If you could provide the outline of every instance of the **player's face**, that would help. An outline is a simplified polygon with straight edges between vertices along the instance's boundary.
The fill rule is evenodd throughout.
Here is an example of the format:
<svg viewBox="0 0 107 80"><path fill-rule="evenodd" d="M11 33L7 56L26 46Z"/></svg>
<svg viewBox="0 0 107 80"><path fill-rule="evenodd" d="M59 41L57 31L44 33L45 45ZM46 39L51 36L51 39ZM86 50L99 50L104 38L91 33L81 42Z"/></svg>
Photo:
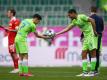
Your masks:
<svg viewBox="0 0 107 80"><path fill-rule="evenodd" d="M76 18L76 14L74 13L68 13L68 17L72 19L75 19Z"/></svg>
<svg viewBox="0 0 107 80"><path fill-rule="evenodd" d="M10 10L9 12L8 10L7 15L10 19L12 15L11 11Z"/></svg>
<svg viewBox="0 0 107 80"><path fill-rule="evenodd" d="M39 24L40 22L40 20L36 18L34 18L34 22L35 24Z"/></svg>

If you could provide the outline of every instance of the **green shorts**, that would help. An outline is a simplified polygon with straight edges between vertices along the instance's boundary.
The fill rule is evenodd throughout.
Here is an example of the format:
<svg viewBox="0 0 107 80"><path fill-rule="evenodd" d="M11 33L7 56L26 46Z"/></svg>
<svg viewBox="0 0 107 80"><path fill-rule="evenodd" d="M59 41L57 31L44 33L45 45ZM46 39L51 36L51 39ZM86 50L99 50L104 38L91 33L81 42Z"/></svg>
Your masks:
<svg viewBox="0 0 107 80"><path fill-rule="evenodd" d="M90 50L97 49L97 40L96 42L97 38L98 37L91 36L89 37L84 37L83 45L82 50Z"/></svg>
<svg viewBox="0 0 107 80"><path fill-rule="evenodd" d="M23 54L28 53L28 47L27 42L27 38L23 37L19 35L17 35L15 39L15 43L16 51L18 54Z"/></svg>

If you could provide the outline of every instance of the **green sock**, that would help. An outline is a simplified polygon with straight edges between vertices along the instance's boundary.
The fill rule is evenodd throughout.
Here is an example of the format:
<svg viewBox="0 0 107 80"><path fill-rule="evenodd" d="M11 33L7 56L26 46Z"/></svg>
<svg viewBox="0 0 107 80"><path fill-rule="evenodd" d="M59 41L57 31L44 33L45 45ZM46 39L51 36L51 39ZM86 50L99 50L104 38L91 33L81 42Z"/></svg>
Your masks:
<svg viewBox="0 0 107 80"><path fill-rule="evenodd" d="M26 60L23 60L23 71L24 73L28 73L28 60L24 59Z"/></svg>
<svg viewBox="0 0 107 80"><path fill-rule="evenodd" d="M91 71L95 71L96 62L96 58L91 58Z"/></svg>
<svg viewBox="0 0 107 80"><path fill-rule="evenodd" d="M18 64L19 72L19 73L23 73L23 70L22 61L19 61L19 66Z"/></svg>
<svg viewBox="0 0 107 80"><path fill-rule="evenodd" d="M88 71L87 64L88 64L87 60L83 60L82 63L83 72L87 72Z"/></svg>
<svg viewBox="0 0 107 80"><path fill-rule="evenodd" d="M28 66L23 66L23 71L24 73L28 73Z"/></svg>

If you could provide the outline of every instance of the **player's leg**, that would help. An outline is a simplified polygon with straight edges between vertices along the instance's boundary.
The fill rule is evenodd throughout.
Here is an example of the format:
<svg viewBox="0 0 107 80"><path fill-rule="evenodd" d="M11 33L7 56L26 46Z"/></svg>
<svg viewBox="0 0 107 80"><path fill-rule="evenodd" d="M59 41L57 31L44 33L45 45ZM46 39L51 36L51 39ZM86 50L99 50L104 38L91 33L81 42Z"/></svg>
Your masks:
<svg viewBox="0 0 107 80"><path fill-rule="evenodd" d="M20 53L20 55L21 65L19 66L20 72L20 74L18 75L23 76L33 76L30 72L29 74L28 63L28 53Z"/></svg>
<svg viewBox="0 0 107 80"><path fill-rule="evenodd" d="M19 63L19 71L21 74L21 76L32 76L32 74L29 74L28 65L28 48L26 39L24 38L19 37L19 38L18 38L16 43L19 51L19 60L20 58ZM18 39L20 38L20 40Z"/></svg>
<svg viewBox="0 0 107 80"><path fill-rule="evenodd" d="M88 63L87 60L87 56L88 50L83 50L82 53L82 63L83 73L87 73L88 71L88 66L87 68Z"/></svg>
<svg viewBox="0 0 107 80"><path fill-rule="evenodd" d="M95 41L95 37L93 36L92 38L91 36L88 42L90 43L88 44L91 56L91 65L90 63L91 67L91 73L90 71L89 76L95 76L95 72L96 60L96 50L97 46Z"/></svg>
<svg viewBox="0 0 107 80"><path fill-rule="evenodd" d="M22 42L19 41L15 44L17 44L17 48L16 49L20 51L18 51L19 53L19 73L25 73L26 72L25 67L25 66L29 66L27 65L28 61L27 63L28 59L27 56L28 58L28 51L27 42L25 41L20 41Z"/></svg>
<svg viewBox="0 0 107 80"><path fill-rule="evenodd" d="M11 56L13 60L14 64L14 68L17 69L18 69L18 58L17 54L13 52L12 54L11 52Z"/></svg>
<svg viewBox="0 0 107 80"><path fill-rule="evenodd" d="M96 49L94 49L90 51L91 55L91 71L95 71L96 61Z"/></svg>
<svg viewBox="0 0 107 80"><path fill-rule="evenodd" d="M24 74L28 74L28 54L26 53L20 53L19 56L20 61L19 59L20 63L19 61L19 67L20 73L19 71L20 76L24 76Z"/></svg>
<svg viewBox="0 0 107 80"><path fill-rule="evenodd" d="M87 38L84 38L82 50L82 61L83 73L87 73L88 71L88 67L87 69L88 65L87 58L87 54L89 50L88 49L88 45Z"/></svg>
<svg viewBox="0 0 107 80"><path fill-rule="evenodd" d="M19 67L18 65L19 70L19 74L23 74L23 64L22 66L23 62L23 54L22 56L19 52L19 62L18 60Z"/></svg>
<svg viewBox="0 0 107 80"><path fill-rule="evenodd" d="M96 60L96 65L95 70L97 74L98 72L98 71L100 64L100 57L101 51L101 47L102 43L101 45L102 35L99 35L97 39L97 45L96 56L97 62Z"/></svg>
<svg viewBox="0 0 107 80"><path fill-rule="evenodd" d="M82 32L81 37L81 41L83 46L82 57L83 62L82 60L83 66L83 72L87 72L87 53L89 57L90 62L91 60L91 55L89 50L86 49L88 49L87 44L86 37L84 40L84 36Z"/></svg>
<svg viewBox="0 0 107 80"><path fill-rule="evenodd" d="M18 67L18 57L16 53L14 43L10 42L12 43L9 43L9 52L13 61L14 66L14 70L9 73L15 73L19 72Z"/></svg>
<svg viewBox="0 0 107 80"><path fill-rule="evenodd" d="M84 71L80 74L75 76L88 76L88 67L87 56L88 50L83 50L82 53L82 69Z"/></svg>
<svg viewBox="0 0 107 80"><path fill-rule="evenodd" d="M24 55L20 54L21 53L21 49L24 47L20 45L23 45L20 40L23 40L19 38L21 37L17 36L16 35L15 41L16 53L19 54L19 58L18 65L20 75L22 72L23 74L23 68L22 64L23 60L23 56Z"/></svg>
<svg viewBox="0 0 107 80"><path fill-rule="evenodd" d="M28 68L28 53L23 53L23 63L22 61L23 69L23 73L25 74L29 73Z"/></svg>
<svg viewBox="0 0 107 80"><path fill-rule="evenodd" d="M91 65L90 63L91 67L91 71L90 71L88 76L95 76L96 75L95 72L96 60L96 49L94 49L90 51L91 55L91 63L90 61Z"/></svg>
<svg viewBox="0 0 107 80"><path fill-rule="evenodd" d="M88 51L87 40L85 38L83 42L82 53L82 67L83 73L79 75L76 76L87 76L88 74L88 68L87 55Z"/></svg>
<svg viewBox="0 0 107 80"><path fill-rule="evenodd" d="M9 73L15 73L19 72L18 67L18 60L19 60L16 53L11 53L11 55L14 65L14 70Z"/></svg>
<svg viewBox="0 0 107 80"><path fill-rule="evenodd" d="M30 72L29 74L28 63L28 53L24 53L22 54L21 52L20 58L23 58L22 63L22 67L21 68L22 74L21 72L20 76L29 76L27 77L33 76Z"/></svg>

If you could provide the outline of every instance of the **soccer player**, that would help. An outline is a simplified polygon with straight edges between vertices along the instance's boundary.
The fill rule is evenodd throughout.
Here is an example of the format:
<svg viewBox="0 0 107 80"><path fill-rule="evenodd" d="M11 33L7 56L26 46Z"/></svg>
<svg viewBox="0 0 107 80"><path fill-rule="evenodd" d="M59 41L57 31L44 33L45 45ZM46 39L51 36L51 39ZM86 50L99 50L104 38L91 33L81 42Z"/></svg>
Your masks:
<svg viewBox="0 0 107 80"><path fill-rule="evenodd" d="M104 22L102 18L97 14L97 7L93 6L90 8L91 12L91 16L89 16L95 20L96 27L96 31L98 35L95 40L96 40L97 47L96 54L96 62L95 73L98 74L99 70L100 61L100 57L102 45L102 35L104 28ZM82 35L81 33L81 39L85 38L84 37L83 33ZM91 56L89 52L89 58L91 62Z"/></svg>
<svg viewBox="0 0 107 80"><path fill-rule="evenodd" d="M97 8L94 6L92 6L91 9L91 16L89 16L95 20L96 27L96 31L98 35L97 39L96 37L97 47L96 54L96 58L97 62L96 60L96 65L95 69L96 73L98 73L100 62L100 61L101 47L102 49L101 45L102 47L102 34L104 30L104 22L102 18L103 17L100 17L97 13Z"/></svg>
<svg viewBox="0 0 107 80"><path fill-rule="evenodd" d="M16 50L19 55L19 75L22 76L33 76L33 75L29 73L28 68L28 52L27 39L27 35L32 32L33 32L35 36L39 38L43 38L47 39L50 37L46 36L41 35L43 34L38 34L36 30L36 27L37 25L40 21L42 19L40 15L39 14L35 14L35 16L34 14L32 19L24 19L21 23L18 30L15 40Z"/></svg>
<svg viewBox="0 0 107 80"><path fill-rule="evenodd" d="M56 32L56 36L64 33L72 29L73 27L78 26L80 28L84 35L83 47L82 48L82 63L83 73L79 75L76 76L94 76L95 67L96 63L96 57L95 59L96 55L96 49L95 40L94 42L95 35L97 35L96 31L95 30L95 23L93 19L88 17L89 16L87 16L83 14L78 14L75 9L70 9L68 12L68 17L72 20L70 24L64 29L61 31L57 33ZM91 71L92 72L88 73L87 63L88 65L87 60L87 53L89 49L91 52Z"/></svg>
<svg viewBox="0 0 107 80"><path fill-rule="evenodd" d="M14 70L13 70L9 73L15 73L19 72L18 67L18 57L16 53L14 42L17 32L17 29L20 23L20 20L15 17L16 13L17 12L13 9L9 9L7 13L7 16L10 18L9 25L8 29L5 30L8 30L8 49L13 61L14 65Z"/></svg>

